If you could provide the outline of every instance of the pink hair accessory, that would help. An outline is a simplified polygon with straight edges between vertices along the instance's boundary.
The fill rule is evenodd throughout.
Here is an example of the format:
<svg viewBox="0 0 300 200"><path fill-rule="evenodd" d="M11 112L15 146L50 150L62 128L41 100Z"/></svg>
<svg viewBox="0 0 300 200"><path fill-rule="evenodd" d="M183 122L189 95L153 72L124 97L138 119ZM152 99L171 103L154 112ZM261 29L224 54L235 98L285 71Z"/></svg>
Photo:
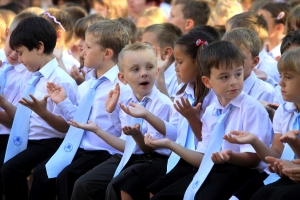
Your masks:
<svg viewBox="0 0 300 200"><path fill-rule="evenodd" d="M199 38L196 42L196 46L200 46L202 44L202 40L200 39Z"/></svg>
<svg viewBox="0 0 300 200"><path fill-rule="evenodd" d="M43 14L48 16L49 18L53 19L54 22L59 25L64 32L66 32L66 30L65 29L59 21L57 21L56 17L51 15L49 12L44 12Z"/></svg>
<svg viewBox="0 0 300 200"><path fill-rule="evenodd" d="M282 19L285 15L285 12L283 11L279 13L276 19L278 20Z"/></svg>

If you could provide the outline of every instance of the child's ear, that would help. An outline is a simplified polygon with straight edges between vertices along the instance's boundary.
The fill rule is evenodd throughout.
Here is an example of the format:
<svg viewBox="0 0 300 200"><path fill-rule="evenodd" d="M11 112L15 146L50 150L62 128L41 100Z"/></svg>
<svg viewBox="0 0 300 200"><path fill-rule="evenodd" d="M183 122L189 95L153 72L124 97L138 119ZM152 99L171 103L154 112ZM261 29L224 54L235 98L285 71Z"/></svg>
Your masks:
<svg viewBox="0 0 300 200"><path fill-rule="evenodd" d="M63 36L62 30L58 30L56 31L57 35L57 41L60 41L62 38L62 34Z"/></svg>
<svg viewBox="0 0 300 200"><path fill-rule="evenodd" d="M107 48L106 50L105 48L105 58L106 60L111 59L114 55L114 53L112 49Z"/></svg>
<svg viewBox="0 0 300 200"><path fill-rule="evenodd" d="M5 33L5 40L6 40L8 36L9 30L10 29L6 28Z"/></svg>
<svg viewBox="0 0 300 200"><path fill-rule="evenodd" d="M165 59L166 59L166 57L170 58L171 56L172 58L173 50L171 47L167 47L163 50L162 54L162 58Z"/></svg>
<svg viewBox="0 0 300 200"><path fill-rule="evenodd" d="M118 78L120 81L121 82L125 85L127 84L127 82L125 78L123 73L121 72L118 73Z"/></svg>
<svg viewBox="0 0 300 200"><path fill-rule="evenodd" d="M212 88L210 82L210 78L206 76L202 76L201 79L204 85L208 88Z"/></svg>
<svg viewBox="0 0 300 200"><path fill-rule="evenodd" d="M251 66L252 70L255 66L257 66L259 62L260 61L259 56L257 56L253 58L253 61Z"/></svg>
<svg viewBox="0 0 300 200"><path fill-rule="evenodd" d="M159 72L160 70L161 69L157 67L156 75L155 76L155 80L159 79L158 78Z"/></svg>
<svg viewBox="0 0 300 200"><path fill-rule="evenodd" d="M195 24L193 20L191 19L187 19L185 25L185 31L188 32L193 28L194 28Z"/></svg>
<svg viewBox="0 0 300 200"><path fill-rule="evenodd" d="M38 55L40 55L44 53L44 46L43 42L39 41L39 46L38 44L37 51Z"/></svg>

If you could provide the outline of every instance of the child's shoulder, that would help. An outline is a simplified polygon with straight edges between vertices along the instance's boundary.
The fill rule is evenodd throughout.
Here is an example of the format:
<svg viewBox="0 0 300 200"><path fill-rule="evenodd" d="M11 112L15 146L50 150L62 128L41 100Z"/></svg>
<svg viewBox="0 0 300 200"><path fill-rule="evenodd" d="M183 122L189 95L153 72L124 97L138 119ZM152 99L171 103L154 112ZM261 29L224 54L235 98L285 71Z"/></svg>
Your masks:
<svg viewBox="0 0 300 200"><path fill-rule="evenodd" d="M152 90L155 90L153 91L157 94L155 95L153 95L153 100L156 101L158 102L156 103L167 105L173 105L173 103L170 98L171 97L169 97L166 95L160 92L156 87L155 85Z"/></svg>

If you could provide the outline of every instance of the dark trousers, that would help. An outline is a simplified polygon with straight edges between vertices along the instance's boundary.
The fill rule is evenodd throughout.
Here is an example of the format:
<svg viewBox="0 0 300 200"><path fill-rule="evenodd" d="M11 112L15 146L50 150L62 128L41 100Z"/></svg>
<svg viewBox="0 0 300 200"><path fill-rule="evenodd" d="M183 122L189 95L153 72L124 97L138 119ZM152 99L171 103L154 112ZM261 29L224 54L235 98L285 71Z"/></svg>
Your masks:
<svg viewBox="0 0 300 200"><path fill-rule="evenodd" d="M6 200L23 200L28 199L27 182L27 177L30 173L33 168L46 159L50 158L55 152L60 145L63 139L55 138L50 139L36 140L29 140L28 142L27 149L21 152L17 155L12 158L2 165L1 170L1 177L3 184L4 192ZM0 155L0 162L3 163L5 152Z"/></svg>
<svg viewBox="0 0 300 200"><path fill-rule="evenodd" d="M55 178L48 179L48 178L45 166L49 159L46 160L40 164L34 169L33 174L33 181L31 190L29 198L31 200L55 200L57 194L59 200L66 200L70 199L75 181L82 175L97 165L110 158L111 155L106 151L87 151L82 149L78 149L71 164L62 170L59 175Z"/></svg>
<svg viewBox="0 0 300 200"><path fill-rule="evenodd" d="M291 180L287 177L282 177L284 178L281 178L277 181L271 184L265 186L260 189L255 193L251 199L252 200L262 200L260 199L267 200L299 200L300 198L300 184L295 182Z"/></svg>
<svg viewBox="0 0 300 200"><path fill-rule="evenodd" d="M160 191L174 183L187 175L191 174L191 173L195 174L197 172L198 168L196 168L188 163L182 159L180 159L176 166L168 173L160 177L154 182L152 184L148 185L146 189L150 192L155 195L156 194Z"/></svg>
<svg viewBox="0 0 300 200"><path fill-rule="evenodd" d="M0 135L0 152L2 152L6 151L7 143L8 143L9 135ZM1 163L3 163L2 161Z"/></svg>
<svg viewBox="0 0 300 200"><path fill-rule="evenodd" d="M257 170L237 166L227 163L219 165L215 164L201 187L197 193L196 192L195 200L224 200L228 200L237 189L246 182L252 177L259 173ZM168 187L154 195L150 200L159 200L167 199L178 200L182 200L184 196L186 190L189 185L193 179L195 173L191 173Z"/></svg>
<svg viewBox="0 0 300 200"><path fill-rule="evenodd" d="M79 178L77 180L74 185L73 191L71 199L74 200L80 200L87 199L100 200L107 199L111 200L120 198L119 194L115 190L113 186L113 181L113 176L121 160L122 155L118 154L114 154L111 158L97 166ZM125 170L130 170L135 167L142 165L147 162L152 162L149 160L157 160L156 155L148 155L142 154L144 155L132 155L128 162L124 168L118 176L122 177L122 176L126 175L127 171ZM114 179L115 180L119 179Z"/></svg>

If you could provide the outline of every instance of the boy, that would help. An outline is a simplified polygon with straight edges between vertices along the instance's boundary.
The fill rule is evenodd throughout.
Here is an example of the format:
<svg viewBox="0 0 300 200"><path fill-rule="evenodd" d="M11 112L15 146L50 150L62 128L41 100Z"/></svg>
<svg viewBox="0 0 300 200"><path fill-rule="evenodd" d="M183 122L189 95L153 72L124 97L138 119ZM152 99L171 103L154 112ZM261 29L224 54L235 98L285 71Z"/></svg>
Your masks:
<svg viewBox="0 0 300 200"><path fill-rule="evenodd" d="M198 143L197 151L189 150L166 139L160 140L151 140L151 136L145 136L145 143L153 148L169 148L188 162L196 167L200 166L197 174L193 173L189 174L153 196L152 199L183 199L185 193L185 199L228 199L235 190L244 182L264 168L260 165L260 161L252 147L249 145L233 145L222 139L223 135L235 129L244 130L253 130L265 144L269 144L271 139L271 123L267 113L262 105L254 99L243 92L243 70L244 56L240 49L235 45L226 41L221 41L210 44L204 49L200 55L200 66L203 73L202 80L206 87L211 88L217 96L218 100L207 107L202 119L202 141ZM198 175L205 175L202 180L198 180ZM218 119L218 113L224 114ZM186 193L185 190L190 183L190 185ZM223 150L220 152L214 152L220 149ZM215 146L215 150L210 148ZM201 188L201 183L205 181ZM222 118L226 120L221 122ZM214 127L218 127L217 131ZM261 123L262 121L267 123Z"/></svg>
<svg viewBox="0 0 300 200"><path fill-rule="evenodd" d="M119 126L120 120L123 132L120 138L111 136L91 122L88 124L78 124L74 122L71 124L94 132L112 146L124 152L123 157L119 154L115 154L107 161L99 165L78 179L75 183L71 199L116 199L121 195L116 192L122 190L119 186L130 187L130 183L122 184L122 181L130 181L130 175L133 170L142 173L144 176L138 178L147 180L147 170L151 170L151 165L161 162L166 162L170 151L166 149L159 149L155 150L145 145L143 138L145 133L150 133L156 138L162 138L166 137L175 140L176 135L172 133L166 133L166 124L161 120L168 121L170 115L172 110L172 101L165 95L159 92L154 85L156 79L158 75L158 69L156 65L156 56L152 49L149 45L141 43L135 43L124 48L119 55L118 65L120 69L118 76L120 80L123 84L129 84L133 92L124 100L120 104L122 109L116 106L119 94L123 95L117 87L111 97L110 95L107 104L106 109L110 116L113 123ZM106 198L105 194L107 186L108 188ZM131 102L139 102L136 104ZM114 173L116 177L113 179ZM112 183L108 186L112 179ZM114 183L117 184L116 189ZM131 189L136 190L136 188Z"/></svg>
<svg viewBox="0 0 300 200"><path fill-rule="evenodd" d="M29 12L25 12L17 15L14 19L11 25L5 32L5 39L6 37L4 49L5 57L0 58L2 65L0 69L0 94L1 98L4 98L10 102L14 99L13 90L19 86L19 82L22 78L26 70L26 68L22 63L18 62L18 54L10 48L9 44L10 36L11 32L13 31L20 21L28 17L33 16L37 16L34 14ZM12 123L12 119L8 118L8 122L6 117L0 117L0 152L5 151L8 140L10 130ZM0 116L7 115L0 106Z"/></svg>
<svg viewBox="0 0 300 200"><path fill-rule="evenodd" d="M228 32L223 36L222 40L231 42L235 44L240 48L244 55L244 84L243 91L247 94L258 100L263 100L269 102L273 100L274 96L274 88L270 84L258 79L254 72L253 73L253 69L259 62L259 56L258 56L260 49L260 41L256 33L250 29L239 27L241 28L235 28Z"/></svg>
<svg viewBox="0 0 300 200"><path fill-rule="evenodd" d="M84 99L93 81L99 80L105 78L103 82L96 88L96 94L92 104L91 112L83 121L91 120L98 124L106 132L117 137L121 136L121 131L116 129L109 119L105 110L105 101L110 90L113 90L115 85L118 83L117 75L119 71L117 65L117 57L122 48L129 42L129 37L126 31L119 22L111 20L106 20L92 24L87 30L85 37L85 46L83 52L84 62L86 67L93 70L87 74L90 78L79 86L80 101L78 110L64 94L64 91L54 85L49 85L50 92L58 92L60 96L52 99L60 109L64 117L68 120L72 119L77 109L79 113L81 106L88 110L88 106ZM73 145L73 150L77 150L76 154L70 157L70 162L60 166L58 172L54 175L50 176L55 166L60 165L61 160L55 158L58 154L63 159L67 159L62 155L70 154L70 152L65 153L61 153L60 148L51 159L40 164L34 171L34 178L29 199L55 199L57 187L59 199L70 199L74 183L79 177L97 165L110 158L113 154L121 152L105 143L101 138L97 137L94 133L86 131L83 135L78 148ZM61 148L67 143L69 135L75 135L79 136L75 130L71 128L67 134ZM122 86L122 91L126 92L126 88ZM82 115L82 113L77 114Z"/></svg>
<svg viewBox="0 0 300 200"><path fill-rule="evenodd" d="M1 176L4 188L4 192L6 199L28 199L26 178L30 172L37 164L50 157L56 151L69 127L58 108L48 95L46 87L46 82L52 82L64 88L72 103L76 103L77 90L77 86L74 80L58 66L57 62L53 55L53 51L57 38L55 30L51 24L46 19L39 17L29 17L20 22L19 24L11 34L9 43L12 49L18 53L18 60L24 64L28 70L21 81L19 87L15 91L19 94L11 104L5 100L1 105L7 114L14 120L7 147L6 152L1 154L1 160L5 159L1 169ZM17 108L13 105L19 101ZM18 192L14 189L18 187ZM33 101L29 100L30 96Z"/></svg>
<svg viewBox="0 0 300 200"><path fill-rule="evenodd" d="M158 77L156 84L157 88L164 94L170 97L170 98L174 98L178 84L177 78L175 70L175 62L174 64L175 59L173 55L174 44L177 39L181 36L181 30L177 27L172 24L168 23L162 24L155 24L147 27L144 32L142 36L142 42L149 44L155 48L159 48L157 51L158 57L157 55L158 65L160 69Z"/></svg>
<svg viewBox="0 0 300 200"><path fill-rule="evenodd" d="M271 56L267 55L266 51L264 49L265 43L268 36L268 28L266 20L261 16L253 12L243 12L245 13L238 14L232 17L227 21L226 26L226 32L230 31L232 29L239 27L243 27L248 28L256 32L261 42L261 47L259 55L260 60L259 62L255 68L254 72L257 74L258 78L259 78L269 83L274 87L277 85L280 79L279 73L277 69L277 63Z"/></svg>
<svg viewBox="0 0 300 200"><path fill-rule="evenodd" d="M210 16L211 11L209 6L207 2L203 1L185 0L176 0L172 6L169 19L168 18L168 22L173 24L181 29L182 33L185 34L189 32L192 28L198 25L206 25Z"/></svg>

